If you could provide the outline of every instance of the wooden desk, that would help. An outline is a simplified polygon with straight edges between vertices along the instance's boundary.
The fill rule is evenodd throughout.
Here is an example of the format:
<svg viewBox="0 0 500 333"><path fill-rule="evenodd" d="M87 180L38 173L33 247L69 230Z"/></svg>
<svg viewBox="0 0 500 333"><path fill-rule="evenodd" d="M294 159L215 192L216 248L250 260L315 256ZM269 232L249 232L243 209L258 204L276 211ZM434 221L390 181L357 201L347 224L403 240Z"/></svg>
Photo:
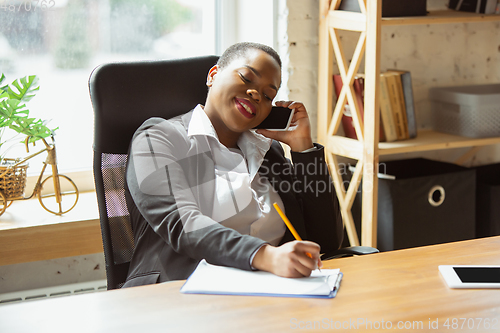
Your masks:
<svg viewBox="0 0 500 333"><path fill-rule="evenodd" d="M436 332L451 331L464 331L461 318L466 318L465 329L468 323L481 326L471 331L486 332L500 331L500 290L448 290L438 271L438 264L500 264L500 237L480 239L329 261L325 266L329 268L339 267L345 275L336 299L277 298L245 296L184 295L179 292L183 281L83 295L73 296L0 306L0 332L177 332L279 332L310 327L316 323L316 328L324 330L342 326L348 331L365 331L375 327L397 330L399 324L402 331L430 332L429 326L438 320L439 328ZM489 331L483 326L487 317L490 325ZM453 318L457 319L457 328L453 329ZM496 331L490 327L496 320ZM448 318L449 330L444 326Z"/></svg>

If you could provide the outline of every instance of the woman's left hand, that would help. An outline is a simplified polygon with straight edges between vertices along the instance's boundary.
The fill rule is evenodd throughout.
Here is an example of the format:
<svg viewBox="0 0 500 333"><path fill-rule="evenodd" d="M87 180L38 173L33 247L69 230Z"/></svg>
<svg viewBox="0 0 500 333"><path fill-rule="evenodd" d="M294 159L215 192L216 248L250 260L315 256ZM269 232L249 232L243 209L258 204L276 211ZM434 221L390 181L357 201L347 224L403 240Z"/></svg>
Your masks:
<svg viewBox="0 0 500 333"><path fill-rule="evenodd" d="M288 107L295 110L289 130L285 131L273 131L262 129L257 130L257 132L267 137L284 143L291 147L291 151L300 152L308 149L314 147L311 135L311 127L307 111L303 103L290 101L277 101L276 106Z"/></svg>

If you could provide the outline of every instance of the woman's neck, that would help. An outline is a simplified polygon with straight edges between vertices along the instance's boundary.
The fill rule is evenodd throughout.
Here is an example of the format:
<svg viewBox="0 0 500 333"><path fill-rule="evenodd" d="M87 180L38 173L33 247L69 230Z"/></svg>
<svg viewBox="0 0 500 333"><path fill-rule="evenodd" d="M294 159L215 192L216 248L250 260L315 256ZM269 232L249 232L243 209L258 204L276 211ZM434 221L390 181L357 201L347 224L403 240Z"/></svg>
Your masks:
<svg viewBox="0 0 500 333"><path fill-rule="evenodd" d="M237 134L237 136L231 135L225 135L224 131L218 131L216 127L216 130L219 140L222 144L228 148L238 148L238 147L237 143L241 134L242 133L236 133L232 132L232 134Z"/></svg>
<svg viewBox="0 0 500 333"><path fill-rule="evenodd" d="M237 142L242 133L235 132L230 130L216 112L210 112L210 108L204 107L203 108L212 124L217 134L220 143L229 148L238 148Z"/></svg>

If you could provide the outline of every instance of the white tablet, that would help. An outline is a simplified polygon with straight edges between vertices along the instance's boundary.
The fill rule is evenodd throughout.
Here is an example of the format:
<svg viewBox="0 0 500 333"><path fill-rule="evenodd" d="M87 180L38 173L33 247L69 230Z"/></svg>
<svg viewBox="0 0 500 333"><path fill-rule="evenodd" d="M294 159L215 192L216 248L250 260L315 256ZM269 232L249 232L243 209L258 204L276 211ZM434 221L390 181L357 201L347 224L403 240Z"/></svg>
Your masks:
<svg viewBox="0 0 500 333"><path fill-rule="evenodd" d="M450 288L500 288L500 265L440 265L439 270L441 274Z"/></svg>

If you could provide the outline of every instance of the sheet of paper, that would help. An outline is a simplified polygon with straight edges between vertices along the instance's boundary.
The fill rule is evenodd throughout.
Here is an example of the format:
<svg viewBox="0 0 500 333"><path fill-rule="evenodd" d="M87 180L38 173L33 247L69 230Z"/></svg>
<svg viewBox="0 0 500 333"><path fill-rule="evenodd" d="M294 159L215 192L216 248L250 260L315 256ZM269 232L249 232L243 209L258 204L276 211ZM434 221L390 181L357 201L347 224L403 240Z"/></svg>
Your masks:
<svg viewBox="0 0 500 333"><path fill-rule="evenodd" d="M329 295L335 286L340 272L339 269L326 269L313 271L310 277L298 278L286 278L280 277L268 272L260 271L247 271L234 268L212 265L202 260L193 274L189 277L187 281L181 289L181 292L188 293L244 294L268 294L324 296Z"/></svg>

